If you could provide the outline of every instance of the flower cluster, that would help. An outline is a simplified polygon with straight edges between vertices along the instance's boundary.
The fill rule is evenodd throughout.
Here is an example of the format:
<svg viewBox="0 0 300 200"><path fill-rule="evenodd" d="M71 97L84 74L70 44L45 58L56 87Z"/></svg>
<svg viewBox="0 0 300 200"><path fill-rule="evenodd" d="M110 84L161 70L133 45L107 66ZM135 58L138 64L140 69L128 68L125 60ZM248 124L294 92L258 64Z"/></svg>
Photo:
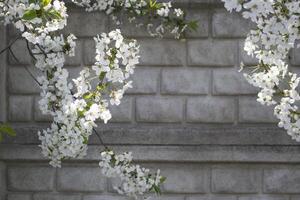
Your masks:
<svg viewBox="0 0 300 200"><path fill-rule="evenodd" d="M109 33L108 35L104 33L102 35L95 38L96 44L96 64L91 68L86 67L80 73L79 77L73 80L75 85L67 84L67 71L56 66L55 72L51 71L50 76L40 78L43 84L42 98L40 102L41 108L44 113L48 113L52 115L54 119L51 129L45 130L40 134L41 146L45 155L51 158L51 165L60 166L60 160L67 158L83 157L86 153L88 137L91 135L93 128L97 126L95 121L100 118L106 123L112 117L108 107L110 105L119 105L124 92L129 88L131 82L127 82L127 80L133 72L135 66L138 62L138 54L139 50L135 40L126 41L118 30ZM92 87L92 81L97 79L95 87ZM76 91L74 94L70 91L74 85ZM53 105L55 111L52 111ZM72 53L72 50L67 51Z"/></svg>
<svg viewBox="0 0 300 200"><path fill-rule="evenodd" d="M107 149L101 153L101 160L99 163L103 174L108 177L116 177L120 179L120 185L114 187L118 192L120 194L124 194L130 196L136 197L139 195L143 195L144 193L152 190L157 193L160 193L160 185L165 181L165 177L160 175L160 169L155 174L151 174L149 169L143 168L138 165L134 165L132 162L132 154L126 152L122 154L117 155L112 151Z"/></svg>
<svg viewBox="0 0 300 200"><path fill-rule="evenodd" d="M108 108L112 105L119 105L125 91L131 87L130 77L134 72L135 65L139 63L139 47L135 40L126 40L118 29L107 34L103 33L94 38L96 45L96 61L93 66L84 68L72 82L68 82L68 71L64 68L65 56L75 56L76 38L73 34L65 35L60 33L67 23L67 14L64 2L57 0L1 0L0 5L0 22L7 24L14 24L17 29L21 31L21 36L26 39L28 51L35 62L35 66L44 74L36 79L41 88L41 98L39 105L42 113L51 115L54 121L49 128L38 133L43 155L49 158L51 166L60 167L62 159L79 158L86 155L88 139L96 125L96 120L100 118L106 123L112 117ZM184 12L180 9L172 9L171 3L157 3L156 1L132 0L119 1L109 0L94 1L84 0L79 5L87 7L87 11L98 10L104 11L108 14L113 13L122 8L129 14L132 21L136 17L148 15L152 18L162 17L162 23L157 29L161 36L164 32L164 28L171 28L177 39L187 27L195 28L195 22L184 22ZM132 157L130 153L116 155L111 151L106 151L101 154L103 158L100 163L103 173L110 177L119 177L123 183L115 189L120 193L135 197L149 191L160 192L159 186L165 179L158 172L154 175L150 174L149 170L132 164Z"/></svg>
<svg viewBox="0 0 300 200"><path fill-rule="evenodd" d="M274 112L275 116L280 120L278 125L285 128L287 132L295 140L300 141L300 113L296 104L300 99L297 89L299 82L299 77L294 73L289 72L287 62L287 56L291 48L295 48L295 43L300 37L300 2L297 0L245 0L223 0L225 3L225 8L230 11L235 10L242 13L244 18L249 19L257 25L256 30L251 30L246 39L244 49L250 55L254 56L258 59L259 63L253 73L249 74L245 74L246 79L253 85L262 89L258 94L258 100L261 104L268 105L275 105Z"/></svg>
<svg viewBox="0 0 300 200"><path fill-rule="evenodd" d="M82 7L85 7L88 12L97 10L105 12L108 15L110 15L117 25L121 24L121 19L127 19L131 22L135 22L136 26L145 26L151 36L158 36L162 37L165 33L171 33L176 39L181 38L185 30L197 30L197 21L189 21L185 20L185 13L179 8L173 8L171 2L165 3L160 3L155 0L89 0L71 0L76 4ZM124 13L127 16L123 16ZM145 25L145 20L147 22Z"/></svg>
<svg viewBox="0 0 300 200"><path fill-rule="evenodd" d="M37 1L33 0L4 0L0 2L0 19L6 24L13 23L22 33L26 30L31 30L26 33L32 32L41 34L42 33L47 34L47 33L56 31L65 27L67 15L66 10L64 3L58 0L53 0L53 3L49 0L41 0ZM32 40L34 39L34 35L32 35Z"/></svg>
<svg viewBox="0 0 300 200"><path fill-rule="evenodd" d="M0 4L1 11L3 11L1 15L5 24L12 23L22 32L22 36L33 46L29 50L35 62L35 66L45 75L38 77L38 81L41 85L41 99L39 103L41 111L45 114L50 114L53 118L53 123L49 128L39 133L39 138L41 142L42 153L46 156L51 159L50 164L54 166L60 166L63 159L81 157L86 154L88 137L92 134L92 130L96 125L95 121L100 117L105 123L112 117L108 108L109 104L114 105L119 105L125 91L131 86L131 82L127 80L134 71L134 67L138 62L138 58L139 48L134 40L125 40L122 36L119 30L113 31L108 34L104 34L95 38L96 46L96 64L91 68L84 68L80 73L79 77L74 79L74 83L68 83L68 71L63 68L65 60L65 55L70 56L74 56L76 42L75 44L76 37L72 34L65 36L56 31L63 29L66 24L67 19L66 8L63 2L56 0L27 1L23 0L18 3L12 0L8 0ZM95 88L91 87L91 81L97 79Z"/></svg>

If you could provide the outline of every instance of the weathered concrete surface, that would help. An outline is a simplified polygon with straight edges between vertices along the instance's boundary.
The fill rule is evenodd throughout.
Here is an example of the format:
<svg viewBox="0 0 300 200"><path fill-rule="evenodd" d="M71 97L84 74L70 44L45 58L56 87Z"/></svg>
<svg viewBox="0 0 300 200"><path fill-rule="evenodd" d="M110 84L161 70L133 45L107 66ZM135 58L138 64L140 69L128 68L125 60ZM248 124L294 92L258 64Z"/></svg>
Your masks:
<svg viewBox="0 0 300 200"><path fill-rule="evenodd" d="M164 200L300 200L300 146L287 135L284 130L278 128L271 109L257 104L255 94L257 90L248 84L238 70L241 61L250 66L258 62L243 52L243 42L247 31L254 26L238 14L226 12L220 0L175 0L176 3L188 9L188 18L199 20L199 27L197 32L188 33L186 41L177 41L169 36L163 39L153 39L144 30L140 30L129 24L122 25L121 30L128 36L138 38L141 50L141 61L133 78L133 88L127 92L121 106L112 107L113 119L106 125L99 122L98 132L102 135L104 141L118 152L132 150L136 162L152 169L160 168L162 174L168 177L163 189L163 196L153 198ZM42 157L36 132L49 126L51 117L42 115L38 108L39 89L23 67L27 65L36 76L40 72L34 68L31 60L24 48L24 41L19 40L13 48L22 64L18 64L8 55L1 55L0 60L0 120L9 120L17 132L17 138L6 138L0 146L0 200L127 200L112 190L113 180L104 178L98 166L99 152L102 148L96 136L91 136L88 155L84 158L64 162L61 169L50 168L47 158ZM67 32L74 32L78 38L76 57L66 59L66 67L70 73L70 80L76 76L82 66L94 64L94 49L93 36L104 31L109 31L115 27L110 19L99 13L85 13L80 9L72 7ZM17 35L13 28L7 29L0 27L0 50ZM299 64L300 51L296 50L291 53L292 63L296 72Z"/></svg>

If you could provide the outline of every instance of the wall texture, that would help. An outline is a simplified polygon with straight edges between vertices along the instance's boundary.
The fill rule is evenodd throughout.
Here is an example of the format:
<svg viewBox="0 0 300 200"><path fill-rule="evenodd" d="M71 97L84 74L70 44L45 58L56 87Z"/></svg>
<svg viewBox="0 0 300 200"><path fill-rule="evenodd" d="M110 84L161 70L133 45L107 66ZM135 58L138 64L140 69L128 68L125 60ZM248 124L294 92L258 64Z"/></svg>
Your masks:
<svg viewBox="0 0 300 200"><path fill-rule="evenodd" d="M236 14L230 14L223 9L223 5L218 0L178 0L179 4L188 9L188 17L199 20L199 29L197 33L189 33L185 41L176 41L171 38L157 39L150 38L144 30L140 30L131 25L125 24L121 29L127 36L138 38L141 46L141 63L134 76L134 88L129 91L120 106L112 108L113 120L107 125L99 124L99 131L103 136L104 141L118 150L133 150L137 162L152 168L161 168L162 173L169 178L163 188L163 196L156 199L175 200L300 200L300 146L289 138L285 132L276 127L271 108L263 107L256 102L255 94L257 90L249 85L238 71L240 61L249 66L256 64L255 60L246 56L242 47L246 33L253 25ZM41 115L37 105L39 89L23 66L27 66L38 76L38 71L34 69L25 49L24 41L20 40L12 47L21 63L17 63L10 55L2 55L0 61L0 121L8 121L14 125L19 135L15 138L7 138L0 146L0 200L109 200L126 199L117 195L111 188L112 181L103 177L97 165L101 148L96 137L92 136L88 157L74 161L66 161L61 169L51 168L40 154L36 132L49 124L49 117ZM92 36L102 32L111 30L115 27L107 17L98 13L85 13L81 10L72 7L68 27L65 32L74 32L79 38L76 57L67 60L67 66L72 77L76 76L81 66L93 64L94 53ZM10 27L0 27L0 50L19 34ZM300 65L300 52L295 51L291 53L292 70L298 70Z"/></svg>

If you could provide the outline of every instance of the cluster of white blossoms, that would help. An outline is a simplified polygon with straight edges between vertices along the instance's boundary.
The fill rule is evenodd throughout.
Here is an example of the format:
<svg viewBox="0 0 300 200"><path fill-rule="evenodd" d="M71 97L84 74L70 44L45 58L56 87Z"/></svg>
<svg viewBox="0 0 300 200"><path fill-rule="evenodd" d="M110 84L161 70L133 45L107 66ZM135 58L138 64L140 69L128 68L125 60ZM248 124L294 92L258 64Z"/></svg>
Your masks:
<svg viewBox="0 0 300 200"><path fill-rule="evenodd" d="M50 52L44 50L42 44L40 44L47 56L40 54L37 60L46 63L46 66L50 66L49 64L48 55L51 55L51 67L47 71L47 77L40 77L39 79L43 84L42 98L39 104L44 114L52 114L54 121L50 129L45 130L39 135L42 142L41 146L43 151L43 154L51 158L51 164L55 166L60 166L61 159L82 157L86 154L88 137L92 134L93 128L97 126L95 121L100 118L106 123L112 117L108 107L110 105L119 105L125 91L130 87L130 82L126 81L134 71L135 64L138 64L138 58L139 48L134 40L128 41L124 39L119 30L111 31L108 35L104 33L102 35L95 38L96 46L96 63L91 68L85 67L80 73L79 77L73 80L75 85L67 83L68 73L61 65L61 61L57 63L52 61L55 56ZM76 92L74 94L70 91L74 87ZM91 82L96 79L94 86ZM69 43L69 50L73 45ZM64 49L55 49L59 52ZM70 36L66 41L71 41ZM71 49L67 52L74 52Z"/></svg>
<svg viewBox="0 0 300 200"><path fill-rule="evenodd" d="M36 79L41 88L41 99L39 102L40 108L43 114L50 114L53 118L53 122L49 128L38 133L41 144L42 154L50 159L50 164L55 167L61 167L61 160L72 158L79 158L86 155L88 139L96 125L96 120L100 118L106 123L111 118L111 114L109 110L109 105L119 105L125 91L131 87L130 75L134 73L135 65L139 63L139 47L135 40L130 40L124 39L121 33L118 29L107 34L104 33L94 38L96 45L96 61L94 65L90 67L85 67L72 82L68 82L68 71L64 68L65 56L75 56L76 38L72 33L66 36L59 32L66 26L68 17L65 5L63 1L55 0L0 0L0 22L7 24L14 24L17 29L21 31L21 36L26 39L28 50L31 56L35 61L35 66L44 74ZM133 158L126 157L122 163L122 156L116 156L118 162L113 164L115 168L127 169L122 174L118 174L123 181L123 190L127 195L136 196L152 189L155 187L155 191L159 190L157 179L154 183L148 170L135 166L127 168ZM134 171L140 178L133 179L132 174ZM103 166L103 171L107 171L107 166ZM158 174L157 178L162 178Z"/></svg>
<svg viewBox="0 0 300 200"><path fill-rule="evenodd" d="M68 71L63 68L65 60L65 55L70 55L74 54L75 41L76 37L74 35L70 35L65 38L62 34L56 34L55 32L64 28L67 20L66 8L63 2L56 0L52 2L48 0L36 1L21 0L16 2L12 0L7 0L0 5L5 24L12 23L22 32L22 35L33 47L29 50L35 62L35 66L45 75L38 78L42 90L41 93L40 108L44 114L51 114L54 120L50 128L39 133L39 137L41 141L41 146L43 154L51 159L50 165L59 166L62 159L78 156L83 156L87 148L82 144L85 139L81 136L88 133L81 133L80 128L76 126L76 120L74 116L74 111L71 106L73 101L73 97L71 93L72 85L67 83Z"/></svg>
<svg viewBox="0 0 300 200"><path fill-rule="evenodd" d="M177 39L181 38L185 30L197 30L197 21L189 21L185 20L185 13L179 8L173 8L171 2L163 3L158 2L155 0L71 0L77 5L83 7L89 12L98 10L104 12L111 17L115 21L117 25L121 24L123 20L128 19L129 22L135 22L136 26L145 26L151 36L158 36L162 37L165 33L171 33ZM145 21L147 22L145 25Z"/></svg>
<svg viewBox="0 0 300 200"><path fill-rule="evenodd" d="M153 191L160 194L160 185L165 181L165 177L160 175L160 169L155 174L151 174L149 169L143 168L138 165L134 165L132 162L132 157L131 153L126 152L122 154L117 155L112 151L107 149L101 153L101 160L99 163L103 174L108 177L117 177L120 181L119 185L114 186L114 189L118 191L119 194L124 194L128 196L132 196L136 198L139 197L136 195L142 195L148 191Z"/></svg>
<svg viewBox="0 0 300 200"><path fill-rule="evenodd" d="M279 119L279 126L285 128L290 136L295 140L300 141L300 112L296 104L300 99L297 89L299 82L299 77L294 73L288 71L288 56L290 49L296 47L296 43L300 38L300 0L223 0L225 3L225 8L230 11L235 10L242 13L243 17L250 20L255 23L257 27L255 30L251 30L246 39L244 49L250 55L254 56L258 59L259 63L255 70L250 74L245 74L246 79L253 85L262 89L258 94L258 101L264 105L275 105L274 112L275 116Z"/></svg>
<svg viewBox="0 0 300 200"><path fill-rule="evenodd" d="M65 38L62 34L56 34L56 31L61 30L66 24L67 13L64 3L57 0L52 1L46 0L32 3L25 0L17 2L10 0L0 4L5 24L12 23L21 31L24 38L33 45L33 48L29 49L35 61L35 65L45 75L38 78L38 80L41 85L41 99L39 102L40 108L43 114L50 114L53 118L53 123L51 127L39 133L39 138L41 142L42 153L51 159L50 164L54 166L60 166L62 159L81 157L86 154L88 137L92 134L92 129L97 126L95 122L99 117L106 123L111 117L108 107L111 104L119 105L124 92L130 87L130 82L126 81L134 71L134 67L138 62L138 58L139 48L134 40L128 41L123 38L119 30L110 32L108 35L104 34L100 37L95 38L96 44L96 62L92 70L88 68L83 69L77 79L73 79L75 84L68 83L68 71L63 68L65 60L65 55L74 56L76 43L75 42L76 37L71 34ZM98 80L96 88L92 88L90 78L94 74ZM74 95L71 89L75 86L76 93ZM46 21L44 15L48 16ZM49 19L49 15L54 18Z"/></svg>
<svg viewBox="0 0 300 200"><path fill-rule="evenodd" d="M62 159L77 158L86 155L88 139L96 125L96 120L100 118L106 123L112 116L108 108L112 105L119 105L125 91L131 87L130 75L134 73L134 68L139 58L139 47L135 40L125 40L118 29L107 34L104 33L94 38L96 45L96 61L93 66L84 68L73 82L68 82L68 71L64 68L65 56L75 56L76 38L73 34L64 35L59 32L67 25L67 10L63 1L57 0L0 0L0 22L4 24L12 24L21 32L21 36L26 39L27 44L30 55L35 61L35 66L44 74L37 79L41 87L41 99L39 103L42 113L53 116L53 122L49 128L38 133L41 143L42 153L50 159L50 164L60 168ZM249 19L257 25L257 29L250 32L247 37L244 48L249 55L254 55L260 62L252 74L245 74L246 79L253 85L261 89L258 95L258 101L265 105L275 105L274 112L279 120L279 126L284 127L294 140L300 141L300 112L296 104L300 99L297 89L300 79L296 74L288 71L287 58L290 49L295 47L296 41L300 39L300 0L223 0L227 10L232 11L242 12L243 17ZM161 36L168 32L180 39L185 30L197 28L197 23L193 21L186 21L184 12L180 9L174 8L170 2L159 3L154 0L73 0L73 2L89 11L100 10L111 16L118 22L121 18L117 13L125 13L130 22L148 18L147 29L152 36ZM100 167L105 175L111 177L119 177L122 183L116 188L119 193L135 197L151 190L159 193L159 185L165 180L158 172L154 175L150 174L149 170L132 164L132 157L130 153L115 155L112 151L106 150L101 155ZM138 26L142 23L136 22Z"/></svg>

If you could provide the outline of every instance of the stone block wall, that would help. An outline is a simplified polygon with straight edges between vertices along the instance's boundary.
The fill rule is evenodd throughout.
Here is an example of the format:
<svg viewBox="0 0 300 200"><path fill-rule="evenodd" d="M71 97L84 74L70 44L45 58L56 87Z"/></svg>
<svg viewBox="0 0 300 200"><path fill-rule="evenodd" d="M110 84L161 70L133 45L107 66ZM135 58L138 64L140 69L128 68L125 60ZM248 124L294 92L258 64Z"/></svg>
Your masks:
<svg viewBox="0 0 300 200"><path fill-rule="evenodd" d="M141 50L140 64L133 77L134 87L130 89L119 107L112 107L113 118L107 126L99 122L98 130L107 144L119 151L132 150L137 162L154 169L160 168L163 175L169 177L163 188L163 195L154 199L174 200L300 200L300 145L289 138L283 130L277 128L272 108L260 106L256 101L256 89L249 85L238 71L241 62L248 66L255 65L256 60L247 56L243 50L243 41L248 31L254 25L237 14L226 12L219 0L178 0L177 3L188 10L188 18L199 20L199 28L197 32L187 34L187 40L177 41L169 37L162 39L153 39L142 29L137 29L129 24L123 24L120 30L129 37L138 39ZM51 118L42 115L38 109L39 89L24 67L27 66L36 76L40 73L33 66L22 39L14 45L13 50L21 63L17 63L10 54L0 55L0 121L7 121L14 126L18 134L16 138L5 138L0 147L0 200L108 200L127 199L116 194L112 189L113 180L102 177L98 164L101 146L95 136L91 137L88 156L83 159L66 161L61 169L55 169L49 166L47 161L41 154L38 146L37 131L48 126ZM76 56L67 60L66 65L71 77L76 77L81 67L92 64L94 60L93 36L98 33L111 31L116 26L102 13L86 13L79 9L71 6L70 18L65 32L73 32L78 38ZM11 27L0 27L0 50L19 34ZM300 51L296 50L291 53L292 69L297 71L300 64Z"/></svg>

